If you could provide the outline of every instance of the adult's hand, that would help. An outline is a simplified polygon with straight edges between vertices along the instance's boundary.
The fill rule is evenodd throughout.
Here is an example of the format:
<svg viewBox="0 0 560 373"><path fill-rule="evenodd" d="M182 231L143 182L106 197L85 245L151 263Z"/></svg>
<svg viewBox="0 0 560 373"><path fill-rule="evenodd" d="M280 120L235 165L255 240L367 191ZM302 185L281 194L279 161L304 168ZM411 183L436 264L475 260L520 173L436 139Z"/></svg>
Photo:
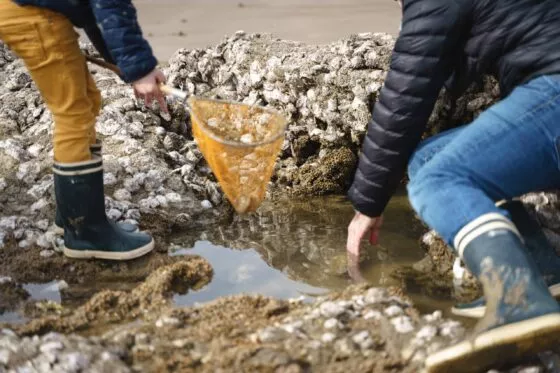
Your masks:
<svg viewBox="0 0 560 373"><path fill-rule="evenodd" d="M361 212L357 212L348 227L347 250L349 257L355 259L356 264L360 253L360 244L363 238L367 235L370 241L373 245L377 244L379 233L383 220L382 216L373 218L360 213Z"/></svg>
<svg viewBox="0 0 560 373"><path fill-rule="evenodd" d="M136 97L144 100L146 105L150 107L154 99L158 101L161 109L163 112L168 113L168 110L165 98L159 87L160 84L165 83L166 79L164 74L158 69L155 69L144 77L132 83Z"/></svg>

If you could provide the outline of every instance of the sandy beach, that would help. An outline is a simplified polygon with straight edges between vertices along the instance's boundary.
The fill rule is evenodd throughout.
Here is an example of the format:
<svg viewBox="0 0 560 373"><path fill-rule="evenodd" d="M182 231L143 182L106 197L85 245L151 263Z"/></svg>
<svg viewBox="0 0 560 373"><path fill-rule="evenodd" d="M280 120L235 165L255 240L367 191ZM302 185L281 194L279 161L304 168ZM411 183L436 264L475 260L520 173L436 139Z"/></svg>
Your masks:
<svg viewBox="0 0 560 373"><path fill-rule="evenodd" d="M317 44L331 42L354 33L367 32L387 32L393 34L397 32L400 21L400 9L393 0L243 0L236 1L219 0L135 0L141 25L159 60L167 60L178 48L203 48L217 43L225 36L237 31L272 33L280 38Z"/></svg>

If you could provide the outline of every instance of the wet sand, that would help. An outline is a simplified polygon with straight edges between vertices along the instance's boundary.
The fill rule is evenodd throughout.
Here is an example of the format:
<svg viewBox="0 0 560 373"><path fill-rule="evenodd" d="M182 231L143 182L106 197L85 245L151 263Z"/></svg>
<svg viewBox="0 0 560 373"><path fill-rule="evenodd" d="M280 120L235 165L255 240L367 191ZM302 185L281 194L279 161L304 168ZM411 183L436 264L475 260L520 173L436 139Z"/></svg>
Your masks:
<svg viewBox="0 0 560 373"><path fill-rule="evenodd" d="M225 35L229 35L237 31L271 33L280 38L318 44L331 42L354 33L367 32L387 32L393 34L397 32L400 21L400 9L393 0L231 0L134 0L138 9L139 19L145 35L160 60L167 60L178 48L201 48L218 43Z"/></svg>

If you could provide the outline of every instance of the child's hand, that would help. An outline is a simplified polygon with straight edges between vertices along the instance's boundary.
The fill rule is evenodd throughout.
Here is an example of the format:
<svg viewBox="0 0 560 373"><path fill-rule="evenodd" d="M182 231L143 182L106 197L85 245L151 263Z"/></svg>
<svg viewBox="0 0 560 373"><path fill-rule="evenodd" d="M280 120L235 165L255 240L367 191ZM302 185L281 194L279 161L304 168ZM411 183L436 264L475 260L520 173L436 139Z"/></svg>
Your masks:
<svg viewBox="0 0 560 373"><path fill-rule="evenodd" d="M160 83L165 83L166 79L164 74L160 70L156 69L144 77L132 83L136 97L144 100L146 105L149 107L151 106L154 99L156 99L159 103L160 107L163 112L168 113L168 109L166 103L164 95L161 91L159 87Z"/></svg>

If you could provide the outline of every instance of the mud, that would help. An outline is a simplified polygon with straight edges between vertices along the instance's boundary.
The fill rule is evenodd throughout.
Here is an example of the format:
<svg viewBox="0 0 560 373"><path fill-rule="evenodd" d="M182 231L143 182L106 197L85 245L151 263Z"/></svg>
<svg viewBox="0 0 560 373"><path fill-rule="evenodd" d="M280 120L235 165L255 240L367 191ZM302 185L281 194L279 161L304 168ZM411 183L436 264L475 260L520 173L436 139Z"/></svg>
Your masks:
<svg viewBox="0 0 560 373"><path fill-rule="evenodd" d="M82 331L120 322L132 321L140 316L151 317L150 312L156 310L160 311L171 306L170 298L175 293L185 293L191 288L198 288L208 283L212 277L212 269L206 261L197 257L183 258L183 259L173 264L159 268L151 273L145 281L131 291L117 291L103 290L96 294L83 305L73 310L62 310L61 315L49 316L32 320L28 323L13 329L20 335L44 334L53 331L68 333L76 331Z"/></svg>
<svg viewBox="0 0 560 373"><path fill-rule="evenodd" d="M469 302L477 298L482 295L482 289L480 283L467 271L458 279L454 272L454 268L456 257L443 241L433 232L427 232L420 241L420 245L426 252L424 258L413 265L397 269L392 275L400 281L402 287L408 291L414 291L424 295L438 299L454 299L459 302Z"/></svg>

